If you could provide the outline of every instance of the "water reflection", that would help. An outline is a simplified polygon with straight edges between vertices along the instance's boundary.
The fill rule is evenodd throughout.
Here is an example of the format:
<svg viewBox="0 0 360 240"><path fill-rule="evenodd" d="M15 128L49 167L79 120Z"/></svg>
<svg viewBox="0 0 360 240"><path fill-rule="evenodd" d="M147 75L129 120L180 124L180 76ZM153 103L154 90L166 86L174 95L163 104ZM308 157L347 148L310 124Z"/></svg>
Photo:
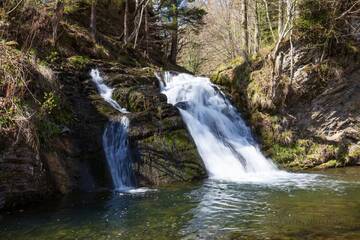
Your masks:
<svg viewBox="0 0 360 240"><path fill-rule="evenodd" d="M360 230L360 221L356 219L360 214L360 205L358 200L355 204L350 204L355 195L360 196L358 191L354 192L360 184L331 179L327 176L318 174L289 174L282 179L266 184L240 184L228 182L208 181L200 188L188 194L199 202L197 207L190 211L193 216L191 220L182 228L181 233L184 239L222 239L226 236L233 237L249 237L259 239L280 239L298 234L311 234L317 233L321 236L334 233L333 226L339 225L348 230L354 228ZM351 195L349 200L350 191Z"/></svg>
<svg viewBox="0 0 360 240"><path fill-rule="evenodd" d="M185 185L162 188L154 192L146 191L138 194L120 193L109 193L87 194L69 196L60 201L53 201L49 204L27 209L20 213L4 214L0 224L0 239L19 240L28 239L32 240L65 239L137 239L141 240L148 239L170 240L183 239L294 239L360 239L360 188L358 179L350 179L350 176L357 176L357 169L352 173L347 171L346 175L336 172L336 179L320 174L298 174L292 175L288 178L267 183L235 183L209 180L195 185Z"/></svg>

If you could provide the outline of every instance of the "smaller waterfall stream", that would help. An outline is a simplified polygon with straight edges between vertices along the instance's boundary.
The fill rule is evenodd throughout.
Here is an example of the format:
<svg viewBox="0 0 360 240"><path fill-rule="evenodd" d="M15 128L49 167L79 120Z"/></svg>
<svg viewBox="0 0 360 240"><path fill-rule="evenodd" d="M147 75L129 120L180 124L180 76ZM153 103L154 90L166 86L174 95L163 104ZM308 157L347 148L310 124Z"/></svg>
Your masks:
<svg viewBox="0 0 360 240"><path fill-rule="evenodd" d="M134 177L132 169L132 163L130 151L128 144L128 133L129 121L127 117L122 117L120 121L109 122L104 132L103 137L103 144L104 150L108 164L110 168L112 179L116 190L125 190L131 188L134 184Z"/></svg>
<svg viewBox="0 0 360 240"><path fill-rule="evenodd" d="M92 69L90 73L92 80L95 83L99 93L104 100L110 104L113 108L122 113L128 113L128 111L124 108L123 108L113 99L112 98L112 94L114 89L110 88L104 83L104 79L100 76L100 73L98 69Z"/></svg>
<svg viewBox="0 0 360 240"><path fill-rule="evenodd" d="M119 121L110 121L107 125L103 135L103 147L110 170L115 189L119 191L125 191L133 188L134 184L134 177L131 165L132 164L130 151L128 143L128 130L130 122L126 116L122 116ZM95 84L102 98L107 102L115 109L121 113L129 113L126 109L121 107L112 97L113 89L110 88L104 83L104 79L100 76L100 72L96 69L92 69L90 73L92 80Z"/></svg>

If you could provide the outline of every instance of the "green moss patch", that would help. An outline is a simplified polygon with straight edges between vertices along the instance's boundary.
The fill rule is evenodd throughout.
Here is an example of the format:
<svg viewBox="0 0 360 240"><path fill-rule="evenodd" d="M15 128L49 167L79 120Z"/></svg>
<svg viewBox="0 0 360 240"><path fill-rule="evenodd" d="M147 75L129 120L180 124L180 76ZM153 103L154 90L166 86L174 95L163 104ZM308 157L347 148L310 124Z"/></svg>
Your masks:
<svg viewBox="0 0 360 240"><path fill-rule="evenodd" d="M82 69L86 67L86 65L90 63L90 58L86 56L74 55L76 56L69 57L67 60L70 65L71 66L78 69Z"/></svg>

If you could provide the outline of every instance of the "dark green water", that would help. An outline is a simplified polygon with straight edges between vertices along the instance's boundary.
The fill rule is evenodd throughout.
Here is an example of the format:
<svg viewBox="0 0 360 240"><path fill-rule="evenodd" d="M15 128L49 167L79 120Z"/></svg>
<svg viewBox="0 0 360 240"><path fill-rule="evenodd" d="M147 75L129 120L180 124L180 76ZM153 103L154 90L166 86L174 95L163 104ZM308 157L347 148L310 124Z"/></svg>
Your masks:
<svg viewBox="0 0 360 240"><path fill-rule="evenodd" d="M193 185L174 186L136 194L121 194L105 193L73 195L57 201L20 212L3 214L0 221L0 239L22 240L27 239L141 239L282 239L360 239L360 168L349 168L302 175L290 175L280 180L258 183L231 183L215 181L207 181Z"/></svg>

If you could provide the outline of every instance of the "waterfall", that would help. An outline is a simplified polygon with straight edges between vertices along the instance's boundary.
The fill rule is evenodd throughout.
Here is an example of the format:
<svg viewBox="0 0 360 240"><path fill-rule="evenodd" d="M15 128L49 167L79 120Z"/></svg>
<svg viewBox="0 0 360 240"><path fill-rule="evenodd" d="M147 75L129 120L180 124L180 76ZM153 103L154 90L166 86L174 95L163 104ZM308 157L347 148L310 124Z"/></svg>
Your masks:
<svg viewBox="0 0 360 240"><path fill-rule="evenodd" d="M223 180L238 181L258 180L273 176L281 173L272 162L264 157L257 146L249 128L245 123L238 112L226 98L222 92L206 78L193 76L188 74L173 74L166 72L160 83L163 92L167 97L170 104L177 106L197 147L199 153L202 158L210 178Z"/></svg>
<svg viewBox="0 0 360 240"><path fill-rule="evenodd" d="M130 122L126 116L122 116L120 121L110 121L106 127L103 136L103 146L107 161L110 169L111 175L115 189L119 191L122 191L130 189L134 186L134 178L131 165L132 165L131 157L128 142L128 130ZM129 113L126 109L121 107L112 97L113 90L106 85L98 70L93 68L90 73L93 82L95 83L99 93L103 99L107 102L115 109L121 113Z"/></svg>
<svg viewBox="0 0 360 240"><path fill-rule="evenodd" d="M104 150L108 164L110 168L112 179L116 190L124 190L134 186L134 178L132 168L132 164L130 150L128 144L128 135L129 119L126 117L121 117L120 122L110 122L108 123L103 135L103 144Z"/></svg>
<svg viewBox="0 0 360 240"><path fill-rule="evenodd" d="M104 79L100 76L100 73L98 69L92 69L90 73L92 80L95 83L99 93L104 100L110 104L113 108L122 113L128 113L128 111L124 108L123 108L113 99L112 98L112 94L114 89L110 88L104 83Z"/></svg>

